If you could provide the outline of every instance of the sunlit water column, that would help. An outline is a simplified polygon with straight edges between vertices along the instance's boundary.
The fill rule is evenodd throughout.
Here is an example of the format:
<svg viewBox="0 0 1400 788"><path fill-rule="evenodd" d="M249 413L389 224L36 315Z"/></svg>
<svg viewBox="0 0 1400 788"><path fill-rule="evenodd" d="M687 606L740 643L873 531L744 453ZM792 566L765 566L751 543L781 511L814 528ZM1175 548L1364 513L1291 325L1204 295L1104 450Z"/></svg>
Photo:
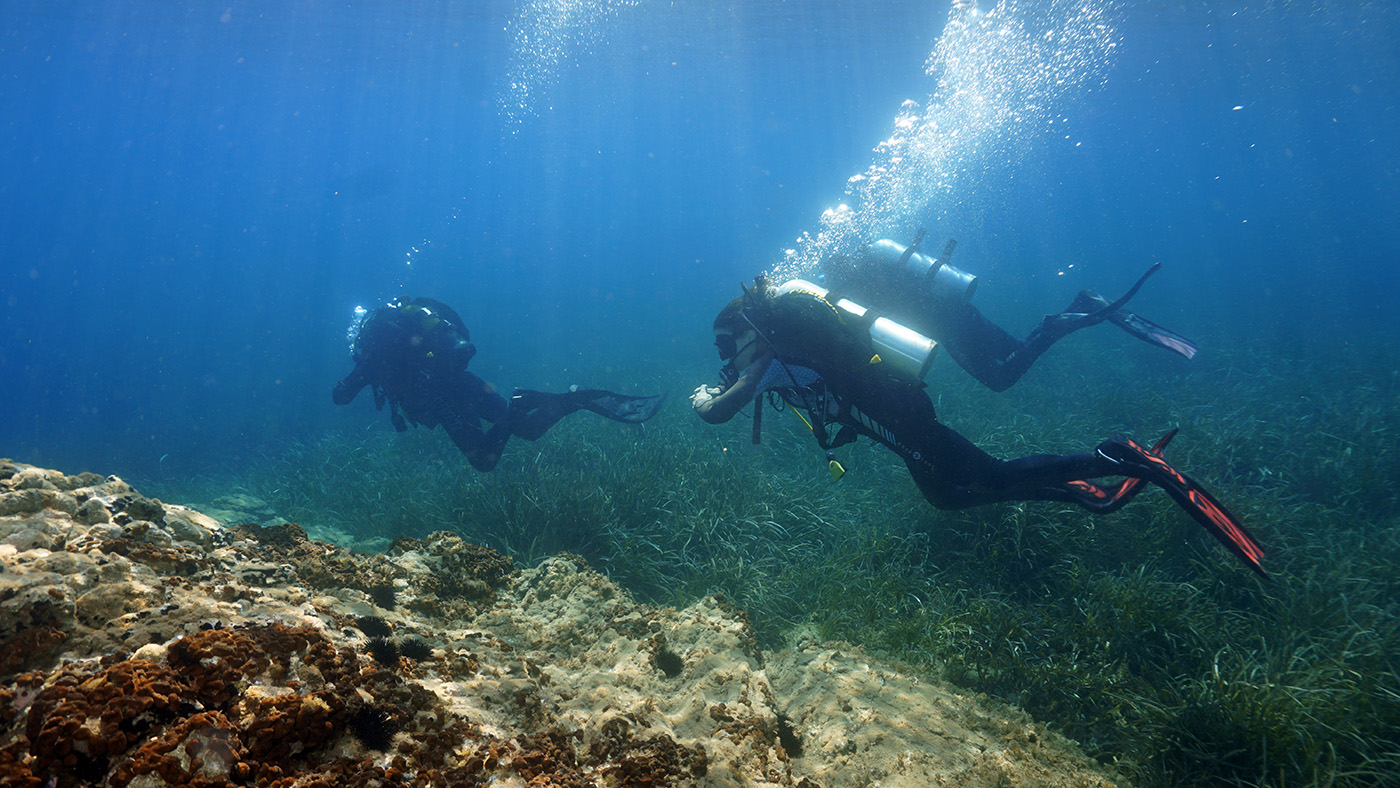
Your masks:
<svg viewBox="0 0 1400 788"><path fill-rule="evenodd" d="M525 119L537 114L539 101L544 100L561 67L581 50L587 50L604 40L604 22L615 16L620 10L638 5L641 0L533 0L523 4L510 25L514 40L509 71L500 101L501 112L508 130L513 134Z"/></svg>
<svg viewBox="0 0 1400 788"><path fill-rule="evenodd" d="M815 230L803 233L770 273L777 280L813 276L823 260L834 254L850 254L880 237L908 239L918 226L933 221L963 194L990 187L983 175L989 161L1003 166L1023 156L1028 147L1069 121L1069 109L1078 97L1102 85L1111 66L1118 36L1112 21L1115 9L1109 0L1005 0L985 9L972 0L955 0L949 18L926 63L926 72L937 83L925 102L905 101L895 116L891 136L875 146L873 164L847 181L844 201L823 213Z"/></svg>

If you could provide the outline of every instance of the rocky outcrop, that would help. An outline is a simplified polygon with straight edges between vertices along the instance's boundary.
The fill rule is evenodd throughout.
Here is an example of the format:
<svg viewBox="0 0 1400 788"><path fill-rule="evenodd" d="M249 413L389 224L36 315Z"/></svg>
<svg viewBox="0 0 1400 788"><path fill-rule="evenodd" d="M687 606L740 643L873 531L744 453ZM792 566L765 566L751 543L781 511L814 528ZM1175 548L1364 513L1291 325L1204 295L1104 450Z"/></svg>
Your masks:
<svg viewBox="0 0 1400 788"><path fill-rule="evenodd" d="M397 540L385 555L364 556L311 540L297 526L231 528L198 512L143 497L116 477L73 476L0 460L0 784L22 786L538 786L1108 786L1107 778L1065 741L1014 710L919 679L844 645L808 643L777 653L762 653L742 612L711 596L680 610L643 605L574 556L559 556L522 571L504 557L445 533L420 540Z"/></svg>

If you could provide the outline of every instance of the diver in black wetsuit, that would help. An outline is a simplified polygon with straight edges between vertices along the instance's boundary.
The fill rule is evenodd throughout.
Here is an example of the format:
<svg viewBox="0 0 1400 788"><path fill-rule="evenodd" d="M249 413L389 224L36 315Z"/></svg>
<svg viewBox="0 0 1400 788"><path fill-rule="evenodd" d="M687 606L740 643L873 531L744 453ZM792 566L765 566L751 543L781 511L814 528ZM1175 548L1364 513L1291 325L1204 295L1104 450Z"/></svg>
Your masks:
<svg viewBox="0 0 1400 788"><path fill-rule="evenodd" d="M865 435L900 455L924 497L938 509L958 509L1003 501L1030 500L1069 502L1095 512L1112 512L1129 502L1146 480L1160 487L1250 567L1261 574L1262 548L1210 493L1167 463L1161 455L1174 430L1149 450L1122 436L1105 441L1092 451L1069 455L1037 455L1006 461L993 457L938 420L920 379L931 358L933 342L883 317L799 279L774 289L760 278L753 289L729 304L714 321L715 344L723 361L722 386L699 386L690 399L699 417L712 424L728 421L746 405L753 403L756 441L764 399L801 411L830 462L834 476L843 472L830 450ZM1104 477L1126 477L1115 485L1101 485L1091 480Z"/></svg>
<svg viewBox="0 0 1400 788"><path fill-rule="evenodd" d="M909 247L887 240L876 241L854 256L834 256L823 263L825 283L863 303L880 304L888 316L940 343L959 366L993 391L1004 391L1018 381L1038 358L1056 342L1074 331L1108 321L1143 341L1172 351L1190 359L1197 353L1196 343L1125 309L1124 304L1160 265L1155 263L1128 293L1113 304L1093 291L1081 291L1064 312L1048 316L1023 340L1018 340L980 313L970 300L977 286L977 278L947 263L956 244L951 240L937 259L917 251L923 230Z"/></svg>
<svg viewBox="0 0 1400 788"><path fill-rule="evenodd" d="M658 412L665 395L644 397L626 396L598 389L578 390L558 394L516 389L508 402L490 384L466 369L476 351L464 322L451 307L432 299L420 298L392 303L361 316L352 327L352 356L356 368L333 388L333 400L338 406L350 403L364 387L371 386L378 410L389 404L391 420L398 432L405 431L410 423L431 428L441 425L472 466L485 472L494 469L509 438L516 436L534 441L565 416L582 408L624 423L642 423ZM489 430L483 430L482 421L493 423Z"/></svg>

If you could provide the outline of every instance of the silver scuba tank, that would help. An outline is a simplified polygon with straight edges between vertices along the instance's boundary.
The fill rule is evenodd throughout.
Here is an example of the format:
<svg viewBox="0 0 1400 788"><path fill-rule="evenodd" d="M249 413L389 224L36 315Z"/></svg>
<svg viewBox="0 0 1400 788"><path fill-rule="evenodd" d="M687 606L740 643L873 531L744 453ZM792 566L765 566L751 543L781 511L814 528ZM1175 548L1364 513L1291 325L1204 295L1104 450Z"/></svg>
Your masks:
<svg viewBox="0 0 1400 788"><path fill-rule="evenodd" d="M872 343L881 362L889 364L894 368L917 379L922 379L927 374L937 350L937 342L888 318L881 316L871 322L869 330ZM807 280L792 280L773 289L774 297L794 293L802 293L831 303L828 299L829 291ZM832 305L858 318L864 318L868 312L867 308L845 298L841 298Z"/></svg>
<svg viewBox="0 0 1400 788"><path fill-rule="evenodd" d="M870 257L885 265L896 267L902 266L902 270L936 297L970 300L977 287L977 277L930 256L917 252L908 251L908 247L888 239L876 241L870 248Z"/></svg>

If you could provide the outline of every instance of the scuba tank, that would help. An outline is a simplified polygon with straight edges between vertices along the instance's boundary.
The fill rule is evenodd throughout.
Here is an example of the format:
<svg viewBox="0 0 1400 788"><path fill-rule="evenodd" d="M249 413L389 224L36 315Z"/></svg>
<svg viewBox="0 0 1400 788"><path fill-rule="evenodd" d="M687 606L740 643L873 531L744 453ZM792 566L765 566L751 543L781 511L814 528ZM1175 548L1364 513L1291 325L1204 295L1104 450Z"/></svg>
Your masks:
<svg viewBox="0 0 1400 788"><path fill-rule="evenodd" d="M870 248L869 256L883 264L897 269L911 277L936 298L948 298L966 301L971 299L977 287L977 277L952 266L946 262L952 248L952 244L946 249L942 260L921 253L891 240L885 239L875 242Z"/></svg>
<svg viewBox="0 0 1400 788"><path fill-rule="evenodd" d="M828 298L830 291L805 280L796 279L772 289L772 295L776 297L794 293L804 294L823 301L852 317L860 324L868 326L869 335L877 355L871 363L881 362L890 364L893 368L916 379L921 379L926 375L933 360L938 345L935 341L913 330L845 298L837 297L834 303Z"/></svg>

